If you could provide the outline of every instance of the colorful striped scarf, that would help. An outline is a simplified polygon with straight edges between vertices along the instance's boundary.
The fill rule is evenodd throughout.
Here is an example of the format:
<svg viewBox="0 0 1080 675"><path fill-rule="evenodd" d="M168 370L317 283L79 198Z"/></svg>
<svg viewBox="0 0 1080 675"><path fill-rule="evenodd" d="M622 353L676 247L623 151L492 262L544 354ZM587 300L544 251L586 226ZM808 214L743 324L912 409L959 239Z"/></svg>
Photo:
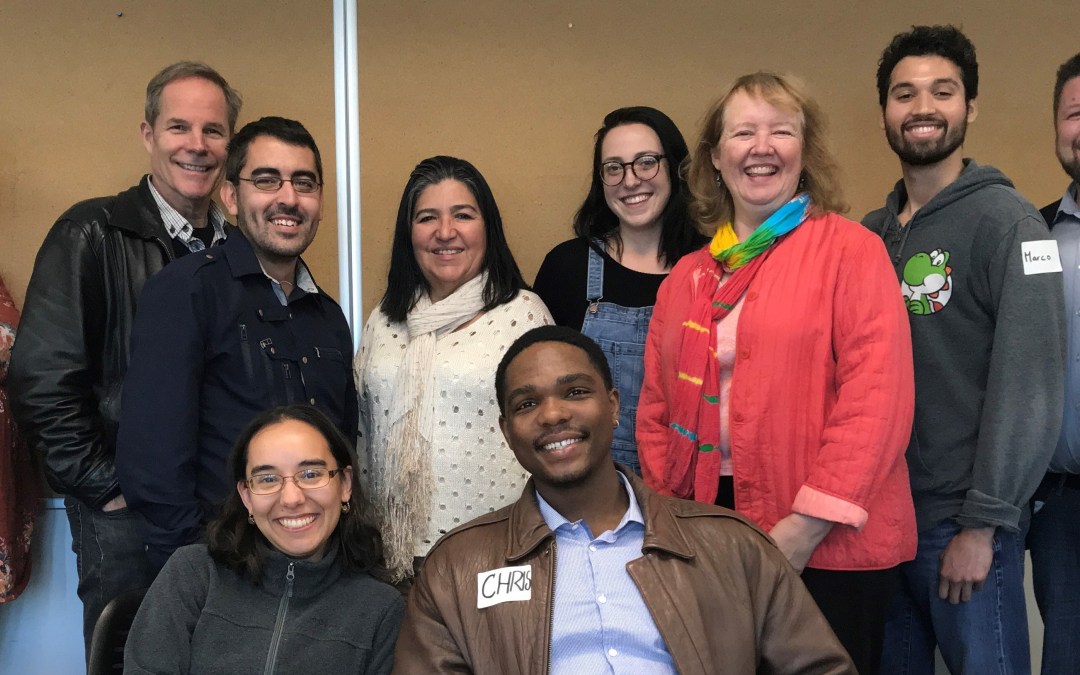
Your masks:
<svg viewBox="0 0 1080 675"><path fill-rule="evenodd" d="M715 265L700 268L693 278L689 316L684 320L680 350L677 356L677 382L671 404L668 462L664 481L676 496L693 498L696 462L700 453L713 453L718 447L720 436L719 394L720 370L716 349L716 325L735 307L771 251L773 243L805 221L809 203L808 194L800 194L776 211L743 242L738 242L730 222L721 227L710 245L710 253L716 261ZM730 278L721 285L724 272L731 272Z"/></svg>

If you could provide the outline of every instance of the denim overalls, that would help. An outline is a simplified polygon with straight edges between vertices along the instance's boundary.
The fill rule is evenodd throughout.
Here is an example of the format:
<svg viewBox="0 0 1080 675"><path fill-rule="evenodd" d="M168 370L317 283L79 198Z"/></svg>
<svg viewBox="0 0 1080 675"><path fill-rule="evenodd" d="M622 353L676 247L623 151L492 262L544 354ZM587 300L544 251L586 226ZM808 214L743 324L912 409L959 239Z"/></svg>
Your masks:
<svg viewBox="0 0 1080 675"><path fill-rule="evenodd" d="M641 474L634 433L637 405L643 380L645 343L653 307L629 308L611 303L602 302L604 259L591 245L589 251L586 298L589 304L582 327L582 333L596 341L604 352L612 372L613 383L620 393L620 426L614 430L612 452L614 460L629 466L637 475ZM605 243L593 239L593 245L602 248Z"/></svg>

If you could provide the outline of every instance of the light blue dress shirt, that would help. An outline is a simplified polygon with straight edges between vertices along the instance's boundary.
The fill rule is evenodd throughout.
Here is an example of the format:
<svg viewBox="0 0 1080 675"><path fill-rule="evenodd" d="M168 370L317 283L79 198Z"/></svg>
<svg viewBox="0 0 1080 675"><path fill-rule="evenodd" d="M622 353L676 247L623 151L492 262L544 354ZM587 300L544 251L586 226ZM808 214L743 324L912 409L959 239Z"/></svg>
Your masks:
<svg viewBox="0 0 1080 675"><path fill-rule="evenodd" d="M1049 468L1051 472L1080 474L1080 208L1077 204L1076 195L1080 189L1074 182L1063 196L1053 225L1052 236L1057 241L1062 265L1066 312L1067 342L1065 407L1060 437Z"/></svg>
<svg viewBox="0 0 1080 675"><path fill-rule="evenodd" d="M556 541L555 593L551 642L551 672L559 673L659 674L676 673L670 654L635 584L626 570L626 564L642 555L644 520L628 480L619 473L629 498L629 507L617 527L594 537L583 519L571 523L547 503L540 494L536 493L540 511L548 527L554 532Z"/></svg>

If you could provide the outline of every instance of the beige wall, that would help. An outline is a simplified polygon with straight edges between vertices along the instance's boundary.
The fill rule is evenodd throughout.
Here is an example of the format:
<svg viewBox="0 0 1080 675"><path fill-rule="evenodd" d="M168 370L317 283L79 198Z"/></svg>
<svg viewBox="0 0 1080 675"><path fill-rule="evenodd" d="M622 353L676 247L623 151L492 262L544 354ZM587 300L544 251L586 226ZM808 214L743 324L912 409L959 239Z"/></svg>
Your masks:
<svg viewBox="0 0 1080 675"><path fill-rule="evenodd" d="M80 199L115 193L132 185L148 170L148 157L138 134L147 82L162 66L184 59L203 60L219 70L245 97L239 124L273 113L302 120L322 149L325 171L334 172L334 138L332 6L329 1L282 0L164 1L131 2L95 0L1 0L0 5L0 271L20 305L38 247L57 216ZM337 295L336 200L332 182L325 194L324 225L307 256L319 281Z"/></svg>
<svg viewBox="0 0 1080 675"><path fill-rule="evenodd" d="M880 132L873 78L876 60L890 36L913 23L960 23L978 47L982 74L979 118L969 131L968 154L1003 169L1038 206L1060 195L1066 180L1053 157L1049 102L1055 67L1077 49L1074 0L943 3L923 0L890 3L826 0L767 4L724 1L560 0L525 2L486 0L360 0L359 47L365 307L370 309L383 291L390 238L400 192L411 168L426 156L445 152L469 159L485 173L502 208L511 244L529 281L549 247L571 235L569 221L587 188L592 136L606 111L623 105L650 104L672 115L692 144L704 109L736 75L762 68L794 72L806 80L827 111L854 218L880 203L899 169ZM269 113L297 117L313 131L333 172L332 10L330 1L264 0L123 2L95 0L3 0L0 13L0 272L21 301L36 250L55 217L77 199L114 192L135 182L148 164L137 134L145 82L161 65L183 58L203 59L218 68L246 97L241 122ZM324 227L308 257L322 286L337 293L335 192L331 181L327 189Z"/></svg>

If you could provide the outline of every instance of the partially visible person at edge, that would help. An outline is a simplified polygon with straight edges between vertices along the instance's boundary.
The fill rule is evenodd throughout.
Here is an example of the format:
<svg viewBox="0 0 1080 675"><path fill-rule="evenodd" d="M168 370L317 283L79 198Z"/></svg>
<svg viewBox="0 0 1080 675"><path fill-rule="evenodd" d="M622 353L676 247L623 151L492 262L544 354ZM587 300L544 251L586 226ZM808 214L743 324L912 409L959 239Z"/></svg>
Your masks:
<svg viewBox="0 0 1080 675"><path fill-rule="evenodd" d="M131 509L143 515L146 550L151 563L159 569L176 548L200 541L207 525L231 490L226 471L230 447L249 421L270 407L305 401L325 413L344 434L353 439L357 423L357 401L349 364L354 341L341 307L317 283L302 256L317 234L323 206L323 165L316 141L300 122L270 115L244 125L230 141L220 199L238 223L222 247L175 262L147 282L132 330L132 357L127 375L117 442L117 475Z"/></svg>
<svg viewBox="0 0 1080 675"><path fill-rule="evenodd" d="M149 586L156 571L144 552L140 516L130 511L116 475L115 448L123 379L128 369L132 323L144 282L171 261L222 242L226 238L225 216L211 199L223 172L227 142L234 131L242 99L218 72L202 63L181 62L165 67L148 82L140 136L149 156L150 172L136 186L114 196L85 200L68 209L50 229L37 255L27 291L18 341L13 351L8 384L14 415L35 452L42 458L48 483L64 496L78 572L78 594L83 604L83 632L87 655L95 622L108 601L124 592Z"/></svg>
<svg viewBox="0 0 1080 675"><path fill-rule="evenodd" d="M598 343L608 359L620 397L620 426L615 430L612 448L614 459L641 475L635 438L635 419L643 374L645 341L659 286L679 258L701 247L707 240L697 231L689 213L690 195L682 171L689 150L674 121L657 109L638 106L617 109L608 114L594 138L590 191L572 221L576 237L560 244L547 254L537 274L534 289L548 307L556 324L579 329Z"/></svg>
<svg viewBox="0 0 1080 675"><path fill-rule="evenodd" d="M740 77L707 114L701 138L692 154L689 178L697 218L717 230L710 246L680 260L660 289L647 342L645 379L638 414L638 441L645 481L662 493L735 508L768 531L797 570L861 673L877 673L887 604L897 579L897 565L915 555L915 522L903 452L910 433L914 397L909 331L884 246L873 234L837 213L843 210L836 165L827 147L823 113L795 79L761 72Z"/></svg>
<svg viewBox="0 0 1080 675"><path fill-rule="evenodd" d="M19 311L0 276L0 603L13 601L23 592L29 580L31 571L31 545L38 494L39 476L26 444L11 416L6 384L11 348L16 336L19 322Z"/></svg>
<svg viewBox="0 0 1080 675"><path fill-rule="evenodd" d="M369 463L361 477L373 498L386 545L388 565L396 582L410 578L434 542L454 526L509 503L528 477L514 461L497 427L498 407L493 395L493 367L515 338L532 327L552 322L542 301L528 290L505 239L500 212L486 180L470 162L436 155L419 163L409 177L398 208L386 292L366 323L353 369L360 398L359 458Z"/></svg>
<svg viewBox="0 0 1080 675"><path fill-rule="evenodd" d="M898 157L902 175L882 207L864 217L865 226L886 241L910 320L916 381L916 415L907 457L918 526L917 558L901 566L901 582L889 611L882 670L892 675L934 672L936 647L951 673L1030 673L1027 613L1024 589L1024 541L1029 519L1028 501L1045 473L1060 432L1064 388L1064 305L1059 252L1038 212L997 169L963 158L966 129L977 115L978 67L974 44L954 26L917 26L892 38L879 60L876 77L882 125L888 145Z"/></svg>
<svg viewBox="0 0 1080 675"><path fill-rule="evenodd" d="M206 543L180 548L163 569L144 598L125 644L125 674L248 673L386 674L392 670L394 646L405 605L399 592L378 580L385 578L380 537L352 466L352 445L323 413L305 404L270 409L254 419L239 437L229 459L230 478L235 487L226 500L222 512L209 526Z"/></svg>
<svg viewBox="0 0 1080 675"><path fill-rule="evenodd" d="M1031 552L1034 594L1044 624L1041 675L1068 675L1080 668L1080 360L1080 202L1080 56L1079 52L1062 64L1057 72L1053 101L1056 155L1070 182L1061 199L1044 207L1041 213L1059 247L1064 284L1067 351L1065 362L1065 396L1063 424L1049 468L1032 500L1032 517L1026 543Z"/></svg>
<svg viewBox="0 0 1080 675"><path fill-rule="evenodd" d="M611 443L621 407L606 358L596 343L571 327L549 326L531 330L510 346L496 370L495 386L501 412L499 423L518 462L533 475L515 503L456 528L435 545L411 592L395 656L395 672L410 675L453 672L481 675L565 673L734 674L854 674L853 665L788 562L761 530L731 510L658 495L629 470L612 462Z"/></svg>

